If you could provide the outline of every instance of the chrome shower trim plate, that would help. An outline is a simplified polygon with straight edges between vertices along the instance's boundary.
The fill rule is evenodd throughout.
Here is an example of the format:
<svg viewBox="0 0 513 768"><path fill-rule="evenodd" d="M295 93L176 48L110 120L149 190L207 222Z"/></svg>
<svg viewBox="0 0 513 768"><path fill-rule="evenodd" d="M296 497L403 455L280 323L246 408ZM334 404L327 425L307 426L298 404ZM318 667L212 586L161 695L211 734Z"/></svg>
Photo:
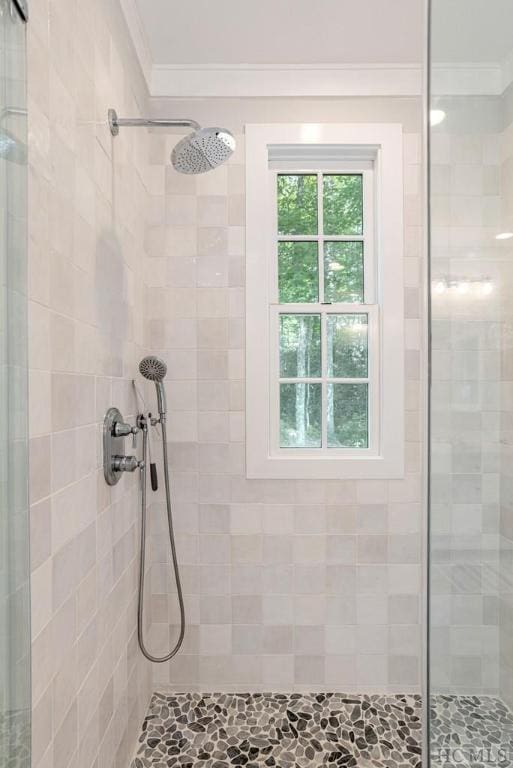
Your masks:
<svg viewBox="0 0 513 768"><path fill-rule="evenodd" d="M103 430L103 461L104 477L107 484L111 486L116 485L125 472L133 472L143 467L142 462L138 461L137 457L132 455L125 455L124 450L125 437L133 435L135 448L135 436L140 429L124 422L121 412L115 407L110 407L105 416Z"/></svg>
<svg viewBox="0 0 513 768"><path fill-rule="evenodd" d="M108 120L110 131L113 136L117 136L119 133L118 117L115 109L110 108L108 111Z"/></svg>

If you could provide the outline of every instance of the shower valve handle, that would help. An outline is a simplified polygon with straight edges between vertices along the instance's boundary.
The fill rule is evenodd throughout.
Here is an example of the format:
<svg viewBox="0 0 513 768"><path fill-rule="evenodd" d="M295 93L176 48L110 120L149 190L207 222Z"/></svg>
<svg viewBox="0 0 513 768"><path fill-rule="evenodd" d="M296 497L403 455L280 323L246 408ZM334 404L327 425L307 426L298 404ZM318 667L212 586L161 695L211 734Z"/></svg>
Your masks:
<svg viewBox="0 0 513 768"><path fill-rule="evenodd" d="M127 423L123 422L116 422L113 427L113 435L116 437L122 437L130 435L130 434L135 435L137 434L139 430L137 426L133 426Z"/></svg>
<svg viewBox="0 0 513 768"><path fill-rule="evenodd" d="M113 428L113 435L116 437L124 437L132 434L132 446L135 450L137 442L137 436L139 429L137 426L133 426L127 423L123 422L116 422Z"/></svg>
<svg viewBox="0 0 513 768"><path fill-rule="evenodd" d="M116 455L112 457L112 469L116 472L134 472L136 469L144 467L144 463L138 460L136 456L122 456Z"/></svg>

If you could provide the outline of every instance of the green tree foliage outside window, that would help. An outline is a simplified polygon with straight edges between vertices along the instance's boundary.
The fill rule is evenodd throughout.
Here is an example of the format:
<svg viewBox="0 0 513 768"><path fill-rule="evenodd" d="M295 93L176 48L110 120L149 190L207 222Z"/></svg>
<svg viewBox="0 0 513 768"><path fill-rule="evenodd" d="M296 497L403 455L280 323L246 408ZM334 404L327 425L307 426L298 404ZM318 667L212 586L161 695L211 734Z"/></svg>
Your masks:
<svg viewBox="0 0 513 768"><path fill-rule="evenodd" d="M363 231L363 182L361 174L347 175L328 174L323 176L323 222L325 235L361 235Z"/></svg>
<svg viewBox="0 0 513 768"><path fill-rule="evenodd" d="M321 338L320 315L285 314L280 316L280 376L286 378L308 378L321 376Z"/></svg>
<svg viewBox="0 0 513 768"><path fill-rule="evenodd" d="M368 384L364 383L353 384L344 383L340 384L327 384L327 419L328 447L339 448L356 448L363 449L368 447Z"/></svg>
<svg viewBox="0 0 513 768"><path fill-rule="evenodd" d="M304 303L317 302L319 298L318 279L318 246L316 241L302 242L280 241L278 246L279 303Z"/></svg>
<svg viewBox="0 0 513 768"><path fill-rule="evenodd" d="M327 342L328 376L339 378L366 378L368 374L368 315L362 313L354 314L345 314L329 315L327 321Z"/></svg>
<svg viewBox="0 0 513 768"><path fill-rule="evenodd" d="M327 302L349 302L364 303L364 260L363 241L324 241L324 297Z"/></svg>
<svg viewBox="0 0 513 768"><path fill-rule="evenodd" d="M317 176L304 174L294 175L280 175L278 177L278 187L277 191L278 201L278 234L283 235L316 235L318 230L318 209Z"/></svg>
<svg viewBox="0 0 513 768"><path fill-rule="evenodd" d="M322 434L321 407L322 394L321 389L321 384L315 383L282 383L280 387L280 447L305 448L317 448L321 447Z"/></svg>

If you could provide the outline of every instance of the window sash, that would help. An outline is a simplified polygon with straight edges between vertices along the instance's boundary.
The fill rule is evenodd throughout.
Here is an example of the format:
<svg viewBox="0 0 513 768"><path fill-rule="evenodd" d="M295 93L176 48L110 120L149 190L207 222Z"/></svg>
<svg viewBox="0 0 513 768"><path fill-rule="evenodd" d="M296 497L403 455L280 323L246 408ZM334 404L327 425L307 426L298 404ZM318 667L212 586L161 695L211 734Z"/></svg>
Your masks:
<svg viewBox="0 0 513 768"><path fill-rule="evenodd" d="M315 171L302 168L281 167L281 165L275 165L269 171L269 219L271 224L272 244L272 257L269 261L269 288L270 304L279 303L278 268L278 243L283 242L316 242L318 255L319 301L324 304L324 242L363 242L364 270L364 302L371 304L376 302L376 266L374 237L375 223L375 189L373 168L338 167L330 166L318 167ZM324 175L363 175L363 233L359 235L330 235L324 233L323 200L323 186L322 179ZM278 235L278 212L277 185L278 175L317 175L317 203L318 231L317 235ZM291 303L285 306L295 306Z"/></svg>
<svg viewBox="0 0 513 768"><path fill-rule="evenodd" d="M271 193L269 197L270 219L272 223L273 241L273 256L270 262L270 337L269 341L270 359L270 452L272 456L347 456L374 456L379 454L380 435L379 392L379 306L375 303L376 283L375 274L376 270L374 248L375 206L374 167L339 166L319 166L314 170L275 164L269 171ZM320 383L322 387L321 413L322 433L321 447L308 449L300 447L285 448L280 445L280 387L281 383ZM327 430L327 386L332 383L368 383L368 448L338 448L328 447ZM279 320L280 314L302 314L321 315L321 354L322 376L309 378L280 378L280 347ZM343 378L327 376L327 318L329 314L368 314L368 378ZM313 242L317 244L319 302L308 303L279 303L279 269L278 246L279 242ZM325 302L324 242L363 242L363 271L364 303L339 303ZM318 230L316 235L278 235L278 176L282 175L317 175L317 210ZM324 191L323 176L332 175L362 175L362 204L363 226L361 235L330 235L324 233Z"/></svg>
<svg viewBox="0 0 513 768"><path fill-rule="evenodd" d="M333 304L312 303L304 304L275 304L269 306L269 327L270 331L269 348L270 353L269 414L270 455L274 457L283 456L291 457L299 456L303 458L370 457L380 455L380 311L378 304L345 303ZM320 448L305 448L299 447L285 448L280 445L280 387L281 383L320 383L322 387L322 440ZM328 447L327 434L327 386L332 383L353 384L368 383L368 448L340 448ZM321 315L321 364L322 368L320 377L280 377L280 318L281 314ZM368 344L368 376L359 378L327 377L327 319L329 315L343 315L345 314L366 314L368 318L367 340Z"/></svg>

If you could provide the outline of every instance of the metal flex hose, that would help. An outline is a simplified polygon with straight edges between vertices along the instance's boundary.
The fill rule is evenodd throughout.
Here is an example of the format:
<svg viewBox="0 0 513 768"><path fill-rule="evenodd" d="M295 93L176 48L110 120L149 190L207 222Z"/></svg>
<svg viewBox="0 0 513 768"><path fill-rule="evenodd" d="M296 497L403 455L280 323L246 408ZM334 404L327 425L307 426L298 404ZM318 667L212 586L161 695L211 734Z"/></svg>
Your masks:
<svg viewBox="0 0 513 768"><path fill-rule="evenodd" d="M183 642L185 631L185 612L183 595L176 550L171 505L167 444L167 435L165 415L161 415L161 422L163 449L163 458L167 515L170 545L176 586L180 612L180 631L178 639L175 645L169 653L161 657L157 657L151 654L145 646L143 629L144 615L144 595L145 573L147 506L147 463L148 441L148 429L146 416L143 422L143 466L141 470L141 545L139 579L138 612L138 639L140 648L144 656L151 662L162 663L170 660L177 654Z"/></svg>

